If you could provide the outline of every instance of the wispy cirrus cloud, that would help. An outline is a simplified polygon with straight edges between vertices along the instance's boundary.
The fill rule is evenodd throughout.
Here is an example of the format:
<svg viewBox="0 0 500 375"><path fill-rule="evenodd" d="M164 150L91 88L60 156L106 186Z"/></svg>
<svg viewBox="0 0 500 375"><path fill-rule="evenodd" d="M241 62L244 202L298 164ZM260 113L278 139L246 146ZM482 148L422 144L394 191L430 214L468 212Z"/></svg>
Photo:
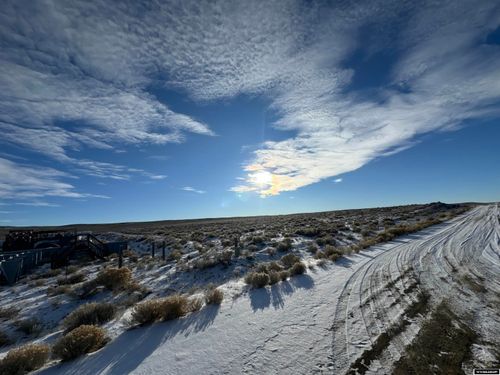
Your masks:
<svg viewBox="0 0 500 375"><path fill-rule="evenodd" d="M193 192L199 194L204 194L207 192L203 190L196 189L190 186L184 186L186 187L182 187L181 190L189 192Z"/></svg>
<svg viewBox="0 0 500 375"><path fill-rule="evenodd" d="M26 1L6 1L0 11L0 39L2 47L0 79L0 121L1 143L14 145L46 155L60 162L68 163L82 173L97 177L108 177L116 179L128 179L131 173L123 166L92 160L78 155L78 151L84 148L112 150L119 145L178 143L184 141L186 132L207 135L213 134L207 125L187 115L174 111L147 91L146 87L154 84L158 77L149 70L155 68L149 63L134 58L133 41L128 38L122 39L133 22L124 12L118 12L117 16L122 18L124 25L110 23L108 17L114 10L105 4L80 2L64 3L48 1L41 3ZM139 52L152 57L154 51L149 46ZM130 61L131 66L124 66L122 59ZM106 13L101 15L99 7Z"/></svg>
<svg viewBox="0 0 500 375"><path fill-rule="evenodd" d="M149 92L149 87L156 86L183 91L196 101L215 101L245 95L262 95L268 99L276 119L272 125L279 129L292 131L294 135L284 140L263 142L243 168L243 181L231 189L237 192L255 192L265 197L292 190L357 169L376 158L410 148L415 137L426 132L454 128L464 120L498 115L500 91L498 47L484 44L485 36L499 25L499 6L492 1L448 1L416 4L404 1L371 1L311 4L300 1L237 2L227 1L191 1L142 4L130 1L120 6L104 0L81 2L10 2L3 4L0 19L0 36L6 48L1 56L0 131L7 134L3 141L32 149L73 165L92 175L126 179L132 171L123 166L116 166L70 157L67 151L87 147L106 150L122 144L181 142L187 133L213 134L207 125L185 114L175 112ZM369 69L370 59L381 53L391 53L392 61L381 84L366 89L354 85L362 69ZM68 121L80 121L79 126L70 129L62 125ZM353 63L353 56L358 56L358 65ZM371 75L383 75L374 70Z"/></svg>
<svg viewBox="0 0 500 375"><path fill-rule="evenodd" d="M109 198L106 196L97 194L81 193L75 190L74 186L64 181L73 177L67 173L51 168L39 168L28 165L16 163L0 157L0 199L24 199L28 201L16 203L22 205L50 205L46 203L37 200L44 197L85 198Z"/></svg>

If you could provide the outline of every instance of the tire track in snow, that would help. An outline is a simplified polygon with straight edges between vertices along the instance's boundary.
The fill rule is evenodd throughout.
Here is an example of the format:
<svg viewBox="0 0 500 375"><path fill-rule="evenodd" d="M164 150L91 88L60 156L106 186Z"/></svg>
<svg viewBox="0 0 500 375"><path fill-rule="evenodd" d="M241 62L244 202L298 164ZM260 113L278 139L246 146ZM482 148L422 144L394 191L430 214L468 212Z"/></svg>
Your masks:
<svg viewBox="0 0 500 375"><path fill-rule="evenodd" d="M412 266L418 279L431 280L425 283L440 295L449 295L459 282L456 268L467 266L474 275L479 262L471 254L473 248L483 244L495 254L499 241L495 241L494 234L500 239L497 221L491 228L484 229L484 220L491 224L497 218L498 206L485 208L478 207L437 227L431 227L420 233L423 238L411 239L388 249L369 260L353 273L342 289L336 308L333 326L332 356L333 360L332 368L334 373L345 373L356 358L362 354L368 343L373 343L395 320L401 317L406 307L414 302L413 297L417 293L408 295L398 289L408 290L411 278L403 277ZM416 332L403 332L394 338L378 360L380 366L386 368L399 358L405 347ZM387 279L395 288L390 292L384 290ZM392 307L389 302L390 295L395 303ZM467 240L477 246L466 246ZM488 258L495 259L494 255L488 254ZM357 291L359 298L352 298ZM453 257L453 261L448 258Z"/></svg>

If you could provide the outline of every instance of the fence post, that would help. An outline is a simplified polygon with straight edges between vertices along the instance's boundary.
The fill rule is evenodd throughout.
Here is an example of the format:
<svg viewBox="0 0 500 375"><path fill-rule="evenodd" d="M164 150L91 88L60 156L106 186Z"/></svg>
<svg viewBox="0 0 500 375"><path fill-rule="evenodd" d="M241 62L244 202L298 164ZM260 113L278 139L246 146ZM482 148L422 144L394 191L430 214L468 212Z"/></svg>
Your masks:
<svg viewBox="0 0 500 375"><path fill-rule="evenodd" d="M155 242L153 242L152 245L152 258L156 257L155 256Z"/></svg>
<svg viewBox="0 0 500 375"><path fill-rule="evenodd" d="M166 254L165 249L166 245L165 241L163 241L162 248L162 259L164 262L166 258Z"/></svg>
<svg viewBox="0 0 500 375"><path fill-rule="evenodd" d="M123 249L120 249L118 253L118 268L122 268L123 258Z"/></svg>

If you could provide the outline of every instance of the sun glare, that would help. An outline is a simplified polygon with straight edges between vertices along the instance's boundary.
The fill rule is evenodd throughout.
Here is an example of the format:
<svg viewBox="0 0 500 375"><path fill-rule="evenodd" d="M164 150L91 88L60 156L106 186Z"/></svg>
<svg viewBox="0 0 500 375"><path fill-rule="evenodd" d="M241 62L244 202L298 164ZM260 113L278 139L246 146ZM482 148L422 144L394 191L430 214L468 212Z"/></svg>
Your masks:
<svg viewBox="0 0 500 375"><path fill-rule="evenodd" d="M253 174L252 177L253 182L257 185L263 186L266 185L271 185L272 181L272 175L270 172L266 171L260 171Z"/></svg>

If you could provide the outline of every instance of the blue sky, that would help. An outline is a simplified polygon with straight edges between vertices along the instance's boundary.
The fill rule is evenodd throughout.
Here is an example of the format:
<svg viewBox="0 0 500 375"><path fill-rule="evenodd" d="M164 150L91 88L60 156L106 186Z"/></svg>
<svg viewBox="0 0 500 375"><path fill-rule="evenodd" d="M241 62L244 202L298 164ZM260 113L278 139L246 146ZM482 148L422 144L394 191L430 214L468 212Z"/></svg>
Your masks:
<svg viewBox="0 0 500 375"><path fill-rule="evenodd" d="M0 225L58 224L86 222L105 222L288 213L438 201L497 201L500 196L500 5L492 1L407 2L403 1L319 2L281 1L258 2L202 1L163 2L152 6L149 2L75 1L46 1L5 1L0 10L0 204Z"/></svg>

